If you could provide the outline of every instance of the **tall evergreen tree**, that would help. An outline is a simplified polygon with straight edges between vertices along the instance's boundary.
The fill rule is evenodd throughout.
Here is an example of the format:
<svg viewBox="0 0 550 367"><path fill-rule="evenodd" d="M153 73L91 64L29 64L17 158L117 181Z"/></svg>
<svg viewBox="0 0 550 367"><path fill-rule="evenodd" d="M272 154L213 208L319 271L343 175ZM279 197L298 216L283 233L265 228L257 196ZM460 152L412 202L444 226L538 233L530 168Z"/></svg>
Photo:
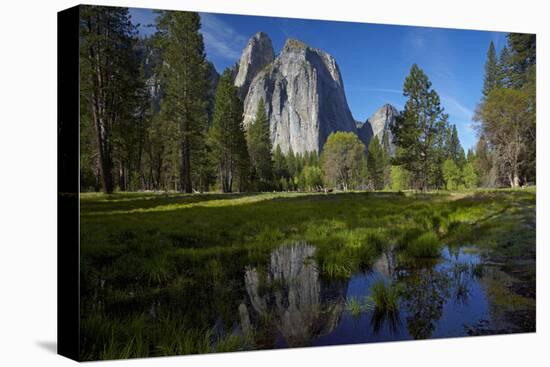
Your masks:
<svg viewBox="0 0 550 367"><path fill-rule="evenodd" d="M274 151L273 156L273 172L275 181L279 184L279 188L283 190L282 183L287 181L289 177L289 171L287 161L279 145L278 144Z"/></svg>
<svg viewBox="0 0 550 367"><path fill-rule="evenodd" d="M114 190L113 171L113 151L120 125L134 118L135 97L139 86L136 82L139 76L139 62L136 56L135 47L137 40L137 30L130 20L130 16L127 8L116 7L82 6L80 14L80 47L81 67L80 71L81 81L80 85L82 100L84 107L82 118L84 127L88 116L95 133L96 147L103 192L110 193Z"/></svg>
<svg viewBox="0 0 550 367"><path fill-rule="evenodd" d="M504 87L511 87L511 57L509 48L506 46L504 46L501 51L499 56L498 69L498 81L497 86Z"/></svg>
<svg viewBox="0 0 550 367"><path fill-rule="evenodd" d="M157 19L158 38L163 52L162 84L165 95L161 104L161 109L165 112L164 116L174 121L179 128L178 136L181 160L179 169L180 183L180 189L185 192L192 192L192 156L200 157L205 155L204 148L204 141L207 125L207 98L208 82L206 73L208 66L206 62L202 35L199 31L201 26L199 14L194 12L170 11L161 11Z"/></svg>
<svg viewBox="0 0 550 367"><path fill-rule="evenodd" d="M247 141L248 139L248 146L252 167L260 185L260 189L265 190L270 188L273 178L273 170L272 145L270 135L270 127L265 108L265 104L262 98L258 103L256 115L254 120L248 128Z"/></svg>
<svg viewBox="0 0 550 367"><path fill-rule="evenodd" d="M507 39L508 47L510 50L510 55L508 61L511 74L511 83L514 88L521 88L529 81L532 76L530 74L535 72L536 58L536 34L509 33Z"/></svg>
<svg viewBox="0 0 550 367"><path fill-rule="evenodd" d="M367 167L369 186L376 190L380 190L384 188L384 171L386 164L386 159L384 149L382 145L381 145L377 136L374 136L371 140L368 147L367 162Z"/></svg>
<svg viewBox="0 0 550 367"><path fill-rule="evenodd" d="M242 103L238 97L238 89L234 86L230 69L226 69L220 78L216 92L213 116L213 125L210 131L210 140L215 162L217 163L221 187L223 192L232 192L234 180L239 182L239 190L244 190L249 170L249 160L244 129L242 123L243 108Z"/></svg>
<svg viewBox="0 0 550 367"><path fill-rule="evenodd" d="M401 166L414 175L415 186L425 191L429 186L434 170L440 170L439 154L437 154L438 140L447 125L447 115L443 113L443 109L440 105L440 98L436 91L431 88L431 83L421 68L414 64L411 68L409 76L405 80L403 92L404 96L408 97L403 113L396 119L396 123L391 127L397 148L394 163Z"/></svg>
<svg viewBox="0 0 550 367"><path fill-rule="evenodd" d="M526 127L524 132L525 146L522 159L525 163L522 167L520 174L524 182L536 182L536 34L528 34L510 33L508 36L508 44L511 51L510 56L511 84L513 88L520 89L526 93L528 100L528 107L526 111Z"/></svg>
<svg viewBox="0 0 550 367"><path fill-rule="evenodd" d="M389 134L384 134L382 145L384 152L384 188L390 188L392 183L391 176L391 172L392 168L391 163L392 152L390 146L389 138Z"/></svg>
<svg viewBox="0 0 550 367"><path fill-rule="evenodd" d="M449 134L448 132L449 140L448 145L446 148L448 155L454 162L459 168L462 168L466 160L464 150L460 142L456 125L452 124L449 128Z"/></svg>
<svg viewBox="0 0 550 367"><path fill-rule="evenodd" d="M495 46L491 40L487 54L487 60L485 66L485 71L484 82L482 92L483 96L487 97L491 90L499 85L500 80L499 73L499 65L498 58L496 53Z"/></svg>

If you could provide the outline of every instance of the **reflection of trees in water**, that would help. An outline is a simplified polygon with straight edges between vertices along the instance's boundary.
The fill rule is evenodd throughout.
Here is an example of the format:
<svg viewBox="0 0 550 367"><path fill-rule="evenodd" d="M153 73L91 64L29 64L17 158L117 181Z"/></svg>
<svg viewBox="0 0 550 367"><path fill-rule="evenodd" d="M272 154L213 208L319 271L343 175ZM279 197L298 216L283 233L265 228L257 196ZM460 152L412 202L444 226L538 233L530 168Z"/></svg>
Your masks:
<svg viewBox="0 0 550 367"><path fill-rule="evenodd" d="M407 313L407 327L410 335L417 340L431 337L437 323L442 316L445 303L450 300L463 305L467 305L471 292L472 285L480 266L478 263L460 262L458 253L442 263L432 262L423 262L420 267L401 272L398 276L398 281L403 287L402 297L403 306Z"/></svg>
<svg viewBox="0 0 550 367"><path fill-rule="evenodd" d="M416 270L406 277L401 280L404 285L403 299L405 308L407 312L407 327L410 335L415 339L420 339L429 338L435 328L436 322L441 318L444 304L449 295L449 280L446 273L438 271L431 265Z"/></svg>
<svg viewBox="0 0 550 367"><path fill-rule="evenodd" d="M372 328L374 335L377 335L385 324L388 324L388 329L391 334L396 334L402 324L400 316L398 311L382 312L378 312L374 311L371 317L370 324Z"/></svg>
<svg viewBox="0 0 550 367"><path fill-rule="evenodd" d="M255 268L247 269L245 273L245 286L248 297L246 302L239 306L239 313L242 327L244 334L254 339L255 344L259 347L273 347L277 333L281 334L289 346L304 346L309 345L312 339L330 332L336 327L344 308L344 300L347 287L347 281L337 281L326 284L320 282L318 268L313 258L315 247L300 243L278 248L271 253L269 268L264 272Z"/></svg>

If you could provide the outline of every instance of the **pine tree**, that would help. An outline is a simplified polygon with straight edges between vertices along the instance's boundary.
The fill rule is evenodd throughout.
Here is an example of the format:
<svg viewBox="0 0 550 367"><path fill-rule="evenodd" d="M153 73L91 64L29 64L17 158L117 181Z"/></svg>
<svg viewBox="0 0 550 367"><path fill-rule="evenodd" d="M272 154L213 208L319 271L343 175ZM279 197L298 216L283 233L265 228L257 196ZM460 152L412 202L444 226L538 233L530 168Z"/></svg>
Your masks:
<svg viewBox="0 0 550 367"><path fill-rule="evenodd" d="M510 80L511 84L514 88L522 88L525 84L529 82L531 72L535 73L536 57L536 34L509 33L507 39L508 47L510 50L510 55L508 59L508 63L510 70L511 76Z"/></svg>
<svg viewBox="0 0 550 367"><path fill-rule="evenodd" d="M170 11L161 11L157 19L158 38L163 54L163 64L161 80L165 95L160 105L165 117L173 120L179 127L178 136L181 162L179 166L180 189L185 192L192 192L193 188L192 179L192 157L205 157L204 142L207 125L207 96L208 84L206 72L208 66L206 62L202 35L199 31L201 26L199 14L194 12Z"/></svg>
<svg viewBox="0 0 550 367"><path fill-rule="evenodd" d="M279 185L279 189L284 190L282 183L283 181L287 181L290 176L287 161L279 145L278 144L274 151L273 156L273 170L274 178L275 182Z"/></svg>
<svg viewBox="0 0 550 367"><path fill-rule="evenodd" d="M498 69L498 81L497 86L506 88L511 86L512 81L511 80L511 57L509 48L506 46L503 47L499 56Z"/></svg>
<svg viewBox="0 0 550 367"><path fill-rule="evenodd" d="M491 40L487 55L487 60L485 66L485 71L484 82L482 92L483 96L487 97L491 90L498 86L499 86L500 77L499 76L499 64L495 48L493 43Z"/></svg>
<svg viewBox="0 0 550 367"><path fill-rule="evenodd" d="M397 148L394 163L401 166L414 175L415 186L425 191L429 188L430 181L434 181L435 173L440 170L440 159L437 148L447 125L448 115L443 113L443 109L440 105L440 99L436 91L431 88L431 83L425 73L415 63L404 83L404 96L408 97L403 113L396 119L396 123L391 128Z"/></svg>
<svg viewBox="0 0 550 367"><path fill-rule="evenodd" d="M382 145L384 154L383 158L384 184L384 188L391 188L391 167L392 169L391 163L392 151L391 153L389 138L389 134L384 134Z"/></svg>
<svg viewBox="0 0 550 367"><path fill-rule="evenodd" d="M261 191L262 190L268 190L272 184L273 173L272 145L270 135L270 127L265 108L265 104L262 98L258 103L256 115L254 120L249 127L247 136L248 146L252 167L259 181Z"/></svg>
<svg viewBox="0 0 550 367"><path fill-rule="evenodd" d="M384 172L386 161L384 149L380 143L377 136L374 136L371 140L368 147L367 162L367 169L370 186L375 190L380 190L384 188Z"/></svg>
<svg viewBox="0 0 550 367"><path fill-rule="evenodd" d="M448 145L446 148L448 155L454 162L459 168L462 168L466 160L464 150L460 143L457 130L456 125L452 124L449 128L449 134L448 132L449 140Z"/></svg>
<svg viewBox="0 0 550 367"><path fill-rule="evenodd" d="M239 182L239 190L244 190L246 187L246 183L249 170L249 161L244 130L242 124L242 118L243 110L242 103L238 97L238 90L233 84L230 69L226 69L220 78L216 92L213 116L213 125L209 134L209 139L214 159L217 164L221 186L223 192L232 192L234 180Z"/></svg>

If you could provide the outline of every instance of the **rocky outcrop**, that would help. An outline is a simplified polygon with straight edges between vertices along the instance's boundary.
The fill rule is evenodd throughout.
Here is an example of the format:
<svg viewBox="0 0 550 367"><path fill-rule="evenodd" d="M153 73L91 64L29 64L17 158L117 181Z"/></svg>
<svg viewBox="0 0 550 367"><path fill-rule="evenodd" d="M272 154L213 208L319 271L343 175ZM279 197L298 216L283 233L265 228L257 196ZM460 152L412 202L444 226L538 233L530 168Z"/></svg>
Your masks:
<svg viewBox="0 0 550 367"><path fill-rule="evenodd" d="M300 41L288 39L281 52L271 63L267 65L252 79L244 101L244 124L246 129L254 119L259 101L264 101L270 124L271 139L274 148L278 145L285 154L291 149L296 153L321 150L328 136L335 131L345 131L358 132L346 99L341 74L334 58L324 51L312 48ZM235 83L237 85L245 86L250 67L245 74L240 65ZM253 53L254 47L247 47L241 58L241 64L247 65L248 53Z"/></svg>
<svg viewBox="0 0 550 367"><path fill-rule="evenodd" d="M267 65L273 62L275 56L271 40L264 32L258 32L252 37L251 37L241 55L240 60L236 69L236 75L234 79L234 84L238 87L240 98L244 100L251 82L256 75Z"/></svg>
<svg viewBox="0 0 550 367"><path fill-rule="evenodd" d="M372 128L370 124L367 119L367 122L361 123L357 123L357 134L359 138L363 143L365 145L365 149L367 149L371 139L372 139L373 133Z"/></svg>
<svg viewBox="0 0 550 367"><path fill-rule="evenodd" d="M391 127L395 124L396 119L399 114L398 110L390 104L385 104L375 112L372 116L368 118L365 124L371 125L370 126L372 133L371 137L375 136L379 138L380 143L384 144L385 140L384 139L386 135L388 138L389 150L392 155L395 151L395 147L393 141L393 135L391 131ZM367 147L369 145L363 140ZM370 137L368 141L370 143ZM361 135L358 136L361 138Z"/></svg>

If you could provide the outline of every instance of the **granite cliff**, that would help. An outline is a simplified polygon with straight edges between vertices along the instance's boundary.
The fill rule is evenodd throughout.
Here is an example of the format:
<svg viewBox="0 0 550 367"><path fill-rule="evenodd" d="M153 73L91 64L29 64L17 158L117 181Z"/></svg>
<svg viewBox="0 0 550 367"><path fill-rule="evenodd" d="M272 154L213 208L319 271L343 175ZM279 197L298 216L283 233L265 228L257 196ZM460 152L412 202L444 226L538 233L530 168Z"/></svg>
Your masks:
<svg viewBox="0 0 550 367"><path fill-rule="evenodd" d="M270 128L273 147L280 146L283 152L287 152L291 149L296 153L321 150L328 136L335 131L344 131L357 132L354 120L348 106L344 91L343 81L337 64L334 58L324 51L310 47L301 41L291 39L287 40L280 53L273 61L264 65L264 61L269 60L273 48L265 46L272 43L264 39L268 36L259 32L249 42L242 55L234 85L244 87L247 80L251 80L244 99L244 121L245 129L254 120L259 101L263 101L270 121ZM262 60L256 65L245 61L249 59ZM262 42L255 41L260 33ZM259 69L262 64L261 70L254 75L254 71ZM242 65L247 65L245 73ZM256 55L253 59L250 55Z"/></svg>

